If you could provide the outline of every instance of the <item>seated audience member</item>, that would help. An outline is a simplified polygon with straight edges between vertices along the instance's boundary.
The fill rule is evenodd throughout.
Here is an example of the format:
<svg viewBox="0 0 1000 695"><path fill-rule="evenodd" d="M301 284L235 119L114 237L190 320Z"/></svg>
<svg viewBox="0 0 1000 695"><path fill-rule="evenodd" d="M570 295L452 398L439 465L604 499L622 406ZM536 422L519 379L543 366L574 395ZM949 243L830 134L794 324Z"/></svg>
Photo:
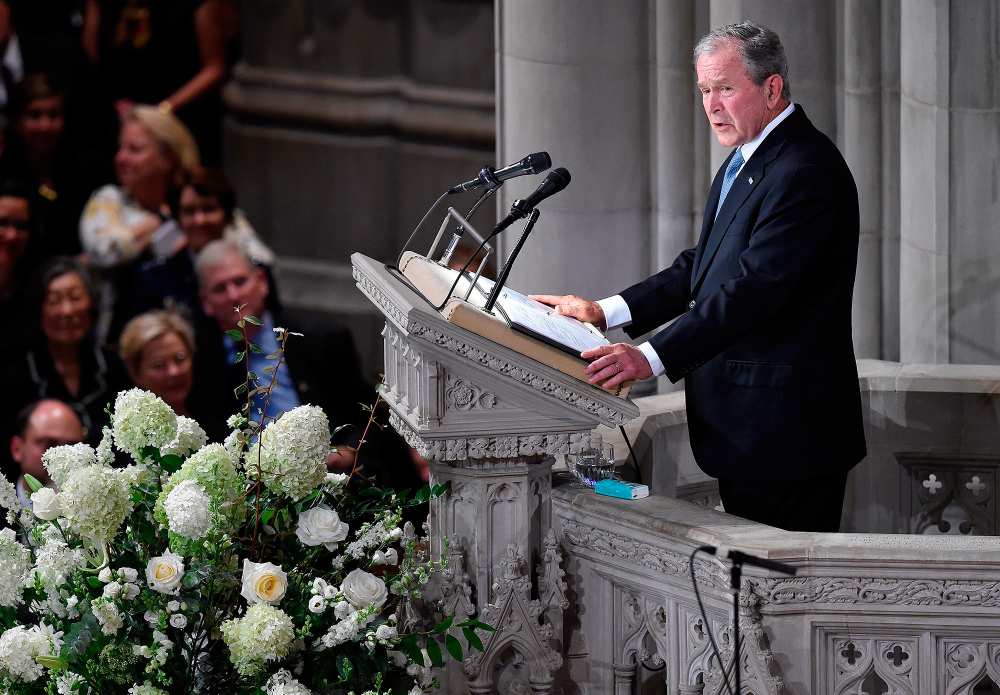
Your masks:
<svg viewBox="0 0 1000 695"><path fill-rule="evenodd" d="M11 97L11 93L17 84L23 79L24 71L24 59L12 17L12 10L9 0L0 0L0 66L0 114L7 112Z"/></svg>
<svg viewBox="0 0 1000 695"><path fill-rule="evenodd" d="M24 186L14 180L0 180L0 323L3 327L4 338L0 350L0 357L5 357L12 351L16 351L23 347L22 332L25 304L25 287L32 270L33 260L28 250L32 239L32 231L28 190Z"/></svg>
<svg viewBox="0 0 1000 695"><path fill-rule="evenodd" d="M30 493L24 477L27 473L48 486L52 482L42 462L42 456L50 447L80 443L84 436L83 426L73 409L63 402L53 399L44 399L25 406L18 415L12 436L9 441L10 454L15 466L9 477L15 484L19 499L24 506L31 508Z"/></svg>
<svg viewBox="0 0 1000 695"><path fill-rule="evenodd" d="M199 168L187 173L174 202L174 213L186 238L189 252L195 257L209 242L219 239L225 239L238 245L244 253L255 265L263 268L268 275L269 291L267 308L273 311L281 310L272 269L275 259L273 251L262 242L241 210L237 209L235 192L221 169Z"/></svg>
<svg viewBox="0 0 1000 695"><path fill-rule="evenodd" d="M28 329L29 346L0 366L5 392L2 408L6 410L2 421L8 428L19 409L26 404L42 398L54 398L64 401L74 409L83 424L88 442L95 444L100 440L102 426L106 423L105 407L127 382L123 369L116 355L101 348L94 338L95 296L87 271L74 259L59 257L44 264L33 287L29 305L31 325Z"/></svg>
<svg viewBox="0 0 1000 695"><path fill-rule="evenodd" d="M244 346L226 335L226 331L236 328L240 315L233 307L242 307L242 315L259 316L262 326L247 324L248 336L263 352L248 351L249 369L266 378L265 367L274 364L265 357L278 349L278 338L273 329L279 326L303 335L289 337L283 362L277 372L275 384L267 403L266 417L271 418L307 402L322 407L330 421L331 429L344 424L352 425L338 439L340 444L356 444L369 417L362 404L371 405L375 400L375 390L362 376L359 360L349 331L341 327L296 321L290 315L276 316L265 308L269 288L266 273L251 262L239 246L230 241L216 240L205 246L196 261L202 305L205 313L214 323L214 330L200 330L196 379L205 384L215 382L215 392L229 394L245 380L247 366L234 360ZM419 486L410 450L393 431L372 427L359 459L369 475L398 487ZM332 468L349 469L351 453L345 449L340 456L327 462ZM252 404L254 419L264 406L264 394L258 394ZM221 417L238 410L240 404L233 395Z"/></svg>
<svg viewBox="0 0 1000 695"><path fill-rule="evenodd" d="M176 312L157 310L144 313L131 319L125 326L119 339L119 354L134 385L158 395L178 414L193 418L204 428L211 428L214 413L210 404L219 394L202 394L198 397L191 397L194 384L193 361L195 342L194 331L190 323ZM220 441L226 434L224 429L217 428L213 431L206 430L211 440Z"/></svg>
<svg viewBox="0 0 1000 695"><path fill-rule="evenodd" d="M180 184L184 170L198 166L198 150L189 132L175 117L151 107L140 106L131 110L123 123L115 163L118 182L98 189L88 201L80 222L80 236L83 249L92 264L104 270L114 289L114 299L105 299L103 309L113 306L114 317L106 335L114 339L126 320L145 310L162 307L166 299L190 307L196 303L196 283L188 254L182 253L185 243L183 233L172 218L168 202L175 188Z"/></svg>
<svg viewBox="0 0 1000 695"><path fill-rule="evenodd" d="M11 104L11 132L0 162L0 168L6 173L26 182L31 190L34 223L39 244L49 256L78 254L82 248L76 230L80 216L90 193L112 177L95 149L84 143L71 143L67 137L65 92L49 75L42 73L28 74L15 90Z"/></svg>

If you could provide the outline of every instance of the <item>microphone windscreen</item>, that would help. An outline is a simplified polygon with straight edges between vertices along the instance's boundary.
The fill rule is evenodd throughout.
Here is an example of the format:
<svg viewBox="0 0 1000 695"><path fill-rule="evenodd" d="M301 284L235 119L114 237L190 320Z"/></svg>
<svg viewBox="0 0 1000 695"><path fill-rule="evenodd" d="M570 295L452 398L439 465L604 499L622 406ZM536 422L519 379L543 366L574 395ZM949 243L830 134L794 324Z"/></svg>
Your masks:
<svg viewBox="0 0 1000 695"><path fill-rule="evenodd" d="M543 151L530 154L526 157L527 163L529 167L529 173L536 174L551 168L551 159L548 153Z"/></svg>

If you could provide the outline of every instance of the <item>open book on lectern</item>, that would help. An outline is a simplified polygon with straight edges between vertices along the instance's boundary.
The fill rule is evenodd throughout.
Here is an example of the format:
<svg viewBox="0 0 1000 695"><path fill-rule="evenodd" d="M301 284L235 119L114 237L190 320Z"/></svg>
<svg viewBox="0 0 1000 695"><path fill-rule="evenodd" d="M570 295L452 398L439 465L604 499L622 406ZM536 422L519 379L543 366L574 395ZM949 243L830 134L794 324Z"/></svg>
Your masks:
<svg viewBox="0 0 1000 695"><path fill-rule="evenodd" d="M492 315L503 320L509 327L543 342L579 359L580 353L598 346L611 344L606 337L593 325L557 313L550 307L534 300L522 293L504 286L493 309ZM400 268L404 275L413 282L429 301L437 305L445 303L447 291L455 281L459 271L444 267L420 255L407 252L403 257ZM451 296L468 302L471 306L481 310L494 286L493 281L480 276L472 285L473 276L468 273L460 277Z"/></svg>

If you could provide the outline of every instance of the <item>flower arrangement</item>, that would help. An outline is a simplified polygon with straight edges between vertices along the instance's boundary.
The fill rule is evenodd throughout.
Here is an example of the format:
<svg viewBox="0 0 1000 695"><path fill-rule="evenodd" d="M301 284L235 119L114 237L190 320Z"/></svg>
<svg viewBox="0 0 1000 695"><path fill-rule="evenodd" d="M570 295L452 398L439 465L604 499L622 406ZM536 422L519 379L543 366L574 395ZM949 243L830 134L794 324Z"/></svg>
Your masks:
<svg viewBox="0 0 1000 695"><path fill-rule="evenodd" d="M56 490L30 479L32 510L22 509L12 483L0 479L0 501L11 527L0 530L0 692L152 695L187 691L303 695L310 692L347 694L424 693L434 688L433 667L442 665L446 654L461 660L463 644L482 649L476 630L492 630L481 622L439 615L421 632L407 616L431 575L443 566L425 555L427 544L403 518L404 510L444 491L439 485L410 494L371 487L360 475L327 473L331 434L326 415L317 406L301 406L272 421L250 419L250 398L243 412L230 418L231 433L223 444L207 443L204 431L192 420L178 416L154 394L135 389L118 394L100 445L57 446L44 453L43 462ZM249 372L245 393L270 392ZM131 457L128 467L113 468L114 448ZM279 365L289 333L282 332L277 360Z"/></svg>

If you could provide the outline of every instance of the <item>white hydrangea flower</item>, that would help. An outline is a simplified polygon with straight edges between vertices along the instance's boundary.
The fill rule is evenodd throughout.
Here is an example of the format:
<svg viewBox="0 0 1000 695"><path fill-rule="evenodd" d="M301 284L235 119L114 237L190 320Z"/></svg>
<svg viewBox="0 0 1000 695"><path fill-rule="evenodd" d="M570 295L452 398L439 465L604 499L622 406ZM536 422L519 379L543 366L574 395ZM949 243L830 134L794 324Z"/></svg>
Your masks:
<svg viewBox="0 0 1000 695"><path fill-rule="evenodd" d="M294 678L290 672L285 669L281 669L271 676L264 685L266 695L311 695L311 691L300 682Z"/></svg>
<svg viewBox="0 0 1000 695"><path fill-rule="evenodd" d="M177 416L177 433L173 440L161 449L161 454L174 454L182 457L201 449L207 442L207 435L201 426L194 420L185 416Z"/></svg>
<svg viewBox="0 0 1000 695"><path fill-rule="evenodd" d="M16 535L13 529L5 528L0 531L0 606L13 607L21 604L23 600L21 592L32 565L30 551L16 540Z"/></svg>
<svg viewBox="0 0 1000 695"><path fill-rule="evenodd" d="M164 503L164 510L167 516L169 529L173 532L190 539L198 539L204 536L211 528L212 516L210 509L210 499L204 488L195 481L189 479L181 482L168 494Z"/></svg>
<svg viewBox="0 0 1000 695"><path fill-rule="evenodd" d="M262 602L251 604L242 618L224 622L221 627L223 638L230 650L230 659L236 669L241 675L248 676L257 674L262 670L267 662L284 658L288 653L295 638L294 624L289 616L279 609Z"/></svg>
<svg viewBox="0 0 1000 695"><path fill-rule="evenodd" d="M124 619L116 605L113 601L105 598L98 598L91 602L91 609L101 626L103 633L107 635L115 635L124 624Z"/></svg>
<svg viewBox="0 0 1000 695"><path fill-rule="evenodd" d="M58 695L76 695L84 690L82 686L85 682L83 678L78 674L66 671L58 675L56 679L56 686Z"/></svg>
<svg viewBox="0 0 1000 695"><path fill-rule="evenodd" d="M257 444L250 448L244 457L245 467L251 477L255 476L259 465L265 485L275 493L282 494L294 500L304 497L326 479L326 458L329 451L330 433L328 419L320 407L305 405L293 409L265 427Z"/></svg>
<svg viewBox="0 0 1000 695"><path fill-rule="evenodd" d="M61 489L73 471L97 464L96 452L92 447L84 443L55 446L45 451L42 457L42 462L51 479Z"/></svg>
<svg viewBox="0 0 1000 695"><path fill-rule="evenodd" d="M12 525L15 523L18 513L22 511L22 506L20 502L14 485L4 477L0 475L0 507L7 510L7 518L8 524Z"/></svg>
<svg viewBox="0 0 1000 695"><path fill-rule="evenodd" d="M150 392L136 388L118 393L116 399L112 419L113 438L118 449L129 454L137 461L141 461L141 452L147 445L161 449L173 440L177 434L177 416L163 400Z"/></svg>
<svg viewBox="0 0 1000 695"><path fill-rule="evenodd" d="M113 435L110 427L104 426L102 429L102 437L96 450L96 457L98 465L110 466L114 463L113 442Z"/></svg>
<svg viewBox="0 0 1000 695"><path fill-rule="evenodd" d="M84 537L99 540L107 540L114 536L132 509L132 503L128 478L122 471L97 465L93 465L72 472L60 494L65 517L69 521L71 528Z"/></svg>
<svg viewBox="0 0 1000 695"><path fill-rule="evenodd" d="M140 685L138 684L134 685L127 690L128 695L168 695L167 692L152 685L151 681L146 681Z"/></svg>
<svg viewBox="0 0 1000 695"><path fill-rule="evenodd" d="M26 683L35 681L44 674L44 669L34 658L40 656L54 656L62 644L56 645L53 640L55 634L43 624L29 628L19 625L5 631L0 638L0 667L10 675L13 680Z"/></svg>
<svg viewBox="0 0 1000 695"><path fill-rule="evenodd" d="M67 581L75 570L82 566L84 559L81 550L71 548L64 542L60 540L50 540L36 550L36 560L29 579L32 583L38 578L48 593L53 594Z"/></svg>

